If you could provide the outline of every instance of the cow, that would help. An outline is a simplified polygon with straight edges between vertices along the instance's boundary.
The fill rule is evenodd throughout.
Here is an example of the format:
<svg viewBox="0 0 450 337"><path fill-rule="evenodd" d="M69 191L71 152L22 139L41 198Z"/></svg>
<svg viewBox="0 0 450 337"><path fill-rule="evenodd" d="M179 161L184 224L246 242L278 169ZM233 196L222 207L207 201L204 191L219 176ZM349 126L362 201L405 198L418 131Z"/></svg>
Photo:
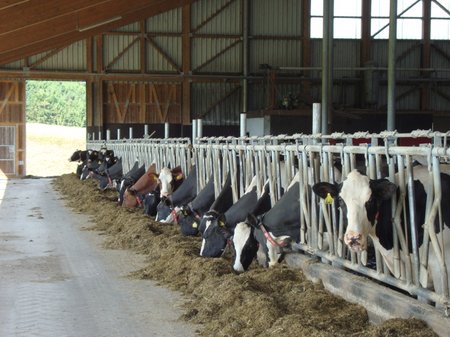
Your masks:
<svg viewBox="0 0 450 337"><path fill-rule="evenodd" d="M157 212L155 220L159 221L164 223L177 222L177 218L175 215L179 209L175 210L175 207L179 207L187 204L195 198L197 194L197 175L196 166L194 165L191 169L189 174L178 189L176 189L172 195L167 197L163 197L157 207Z"/></svg>
<svg viewBox="0 0 450 337"><path fill-rule="evenodd" d="M153 191L149 192L144 195L143 203L144 207L144 214L151 216L155 216L157 213L157 207L161 200L161 198L169 198L173 192L177 190L182 184L184 180L184 175L181 170L181 166L178 166L170 170L168 167L163 167L158 177L158 184L157 188Z"/></svg>
<svg viewBox="0 0 450 337"><path fill-rule="evenodd" d="M358 252L366 252L368 247L368 238L370 238L374 246L378 248L388 268L396 278L401 277L394 269L393 242L393 227L394 227L391 202L391 198L396 196L398 189L397 185L385 179L372 180L355 169L348 174L342 184L319 183L313 186L313 191L320 197L329 201L337 199L340 207L346 227L344 242L351 251ZM432 183L427 168L420 165L413 168L414 184L413 188L415 196L414 208L416 217L415 221L419 251L425 255L423 241L426 205L427 189ZM438 236L442 239L440 246L445 248L445 259L447 263L447 274L449 274L450 248L450 174L440 173L442 194L440 202L444 227L440 228L437 217L434 226L434 232L443 234ZM428 255L429 269L436 293L441 293L444 287L450 287L450 284L444 285L441 281L437 258L434 251L431 247ZM403 216L402 211L401 220L407 242L411 243L409 218ZM406 208L407 215L410 207L409 200L405 200ZM421 284L426 287L430 284ZM411 252L411 246L407 249ZM405 217L407 222L402 221Z"/></svg>
<svg viewBox="0 0 450 337"><path fill-rule="evenodd" d="M156 163L152 163L144 174L130 187L125 190L123 199L122 206L129 208L133 208L138 206L142 204L143 198L146 193L153 192L157 187L159 183L158 176L156 169Z"/></svg>
<svg viewBox="0 0 450 337"><path fill-rule="evenodd" d="M117 160L118 161L114 160L114 164L109 167L105 170L104 174L96 174L96 179L100 180L99 181L99 189L101 190L105 190L109 187L113 187L117 180L119 180L122 178L123 174L122 160L121 159L117 159Z"/></svg>
<svg viewBox="0 0 450 337"><path fill-rule="evenodd" d="M90 177L89 173L98 169L101 163L101 155L99 151L90 149L88 150L87 151L87 158L84 165L82 169L81 168L80 180L85 180L89 178Z"/></svg>
<svg viewBox="0 0 450 337"><path fill-rule="evenodd" d="M259 197L256 203L247 215L245 220L238 222L235 227L233 236L234 258L233 269L237 272L242 272L248 269L253 260L258 254L258 249L264 257L262 264L265 265L267 252L265 249L264 245L259 245L258 241L262 242L261 231L255 229L257 223L265 213L271 209L272 205L270 196L270 190L268 182L265 185L262 193ZM254 226L249 226L250 223L254 223Z"/></svg>
<svg viewBox="0 0 450 337"><path fill-rule="evenodd" d="M77 177L80 178L82 174L83 168L86 165L88 157L88 150L76 150L71 156L68 160L71 162L78 162L76 173Z"/></svg>
<svg viewBox="0 0 450 337"><path fill-rule="evenodd" d="M136 161L133 166L117 183L118 201L117 201L119 205L122 205L123 201L123 197L126 189L134 184L139 178L143 176L146 171L145 169L145 165L139 166L139 165L138 161Z"/></svg>
<svg viewBox="0 0 450 337"><path fill-rule="evenodd" d="M218 213L214 207L214 212L207 212L205 216L205 229L201 228L202 232L202 243L200 255L206 257L220 257L224 251L227 243L233 235L235 227L238 222L244 221L249 212L251 212L254 208L258 198L256 188L256 178L255 176L246 190L243 196L227 210L222 213Z"/></svg>
<svg viewBox="0 0 450 337"><path fill-rule="evenodd" d="M237 224L234 232L233 241L236 254L233 269L237 272L242 272L246 270L257 253L257 242L261 245L263 250L266 254L267 264L270 267L281 261L284 255L284 250L289 248L291 241L298 242L300 232L299 228L300 218L299 191L299 186L300 172L297 172L287 190L271 209L266 212L260 220L253 214L247 217L245 221Z"/></svg>
<svg viewBox="0 0 450 337"><path fill-rule="evenodd" d="M130 208L136 207L143 204L145 197L148 193L154 193L158 188L161 195L169 195L180 186L183 181L184 177L180 167L178 166L172 169L165 167L162 168L160 174L156 173L156 164L152 163L146 173L132 186L125 190L124 197L123 206ZM156 205L159 203L159 199L154 199L153 209L156 209Z"/></svg>
<svg viewBox="0 0 450 337"><path fill-rule="evenodd" d="M206 185L197 195L191 202L186 205L179 207L179 211L175 208L176 215L174 216L178 217L177 221L180 227L181 233L186 236L194 236L198 234L198 228L202 217L209 209L213 203L215 198L215 194L214 181L212 174L210 178Z"/></svg>
<svg viewBox="0 0 450 337"><path fill-rule="evenodd" d="M203 216L200 222L199 231L202 236L202 243L200 251L200 256L208 257L212 257L217 254L212 250L215 248L211 241L207 246L205 239L209 236L214 229L211 231L209 230L211 223L215 220L217 221L218 217L226 211L231 207L233 203L233 199L231 181L231 176L229 172L223 185L222 189L217 197L214 201L210 208ZM226 226L220 226L219 230L223 232L227 232ZM222 236L230 237L229 233L227 233ZM210 240L214 242L214 239Z"/></svg>

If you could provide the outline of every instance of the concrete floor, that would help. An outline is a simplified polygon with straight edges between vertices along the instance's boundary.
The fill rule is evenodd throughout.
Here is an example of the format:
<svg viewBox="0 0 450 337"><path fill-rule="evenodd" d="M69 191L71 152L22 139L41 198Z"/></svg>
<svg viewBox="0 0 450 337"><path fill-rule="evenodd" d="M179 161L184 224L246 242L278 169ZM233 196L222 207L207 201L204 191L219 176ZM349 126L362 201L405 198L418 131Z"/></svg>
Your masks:
<svg viewBox="0 0 450 337"><path fill-rule="evenodd" d="M26 179L8 180L0 178L0 337L45 336L98 337L195 336L195 327L177 319L182 313L179 307L181 299L180 295L158 286L150 281L130 279L125 275L144 266L143 257L127 251L107 250L101 248L102 237L95 232L80 230L89 225L87 217L73 213L65 207L57 192L52 189L51 179Z"/></svg>

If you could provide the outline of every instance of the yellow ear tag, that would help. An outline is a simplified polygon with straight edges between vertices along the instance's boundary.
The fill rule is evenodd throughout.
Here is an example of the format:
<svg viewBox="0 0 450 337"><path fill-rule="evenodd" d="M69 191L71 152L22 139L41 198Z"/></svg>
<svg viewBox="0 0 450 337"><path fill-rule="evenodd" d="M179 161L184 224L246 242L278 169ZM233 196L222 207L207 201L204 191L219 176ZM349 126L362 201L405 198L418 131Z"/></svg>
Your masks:
<svg viewBox="0 0 450 337"><path fill-rule="evenodd" d="M330 193L327 193L327 195L325 199L325 203L328 204L332 204L334 200Z"/></svg>
<svg viewBox="0 0 450 337"><path fill-rule="evenodd" d="M219 221L219 226L224 227L225 225L225 223L221 221Z"/></svg>
<svg viewBox="0 0 450 337"><path fill-rule="evenodd" d="M177 181L182 179L184 177L182 176L184 175L180 174L176 176L175 180L177 180Z"/></svg>
<svg viewBox="0 0 450 337"><path fill-rule="evenodd" d="M198 226L199 225L195 222L192 223L192 228L197 228Z"/></svg>

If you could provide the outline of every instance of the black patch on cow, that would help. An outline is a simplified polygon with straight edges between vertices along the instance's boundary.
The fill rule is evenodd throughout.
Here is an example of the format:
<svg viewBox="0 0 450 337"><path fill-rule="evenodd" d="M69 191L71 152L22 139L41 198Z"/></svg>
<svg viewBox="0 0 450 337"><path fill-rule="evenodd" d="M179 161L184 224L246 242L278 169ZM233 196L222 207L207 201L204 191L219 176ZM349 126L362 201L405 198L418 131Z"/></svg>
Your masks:
<svg viewBox="0 0 450 337"><path fill-rule="evenodd" d="M276 236L286 235L291 237L295 242L299 242L299 223L300 219L299 192L299 184L297 181L282 197L264 216L262 221L267 230L271 232Z"/></svg>
<svg viewBox="0 0 450 337"><path fill-rule="evenodd" d="M255 237L254 234L255 230L252 226L251 228L251 232L245 243L240 256L240 262L244 269L244 270L248 270L249 267L257 254L258 248L258 242Z"/></svg>
<svg viewBox="0 0 450 337"><path fill-rule="evenodd" d="M441 199L441 207L442 219L446 227L450 228L450 175L442 173L440 174L441 178L441 190L442 194ZM438 234L440 231L438 219L436 219L435 225L435 229Z"/></svg>
<svg viewBox="0 0 450 337"><path fill-rule="evenodd" d="M393 228L395 225L392 220L392 209L391 200L383 200L380 204L378 214L378 221L375 229L376 235L379 239L381 244L385 249L389 250L393 248ZM419 180L415 180L414 183L415 207L414 206L415 214L415 220L418 248L423 242L423 225L425 220L426 200L427 196L423 185ZM403 230L407 239L409 251L412 251L411 227L408 221L405 225L404 220L404 212L406 212L406 219L410 219L409 215L410 207L408 198L406 195L405 204L405 208L400 217Z"/></svg>
<svg viewBox="0 0 450 337"><path fill-rule="evenodd" d="M160 191L159 187L150 193L147 193L144 197L143 203L144 205L144 214L148 216L156 216L157 211L157 207L161 199L160 196Z"/></svg>
<svg viewBox="0 0 450 337"><path fill-rule="evenodd" d="M169 198L163 197L157 206L157 217L159 221L161 220L165 220L170 214L172 211L172 207L171 202Z"/></svg>

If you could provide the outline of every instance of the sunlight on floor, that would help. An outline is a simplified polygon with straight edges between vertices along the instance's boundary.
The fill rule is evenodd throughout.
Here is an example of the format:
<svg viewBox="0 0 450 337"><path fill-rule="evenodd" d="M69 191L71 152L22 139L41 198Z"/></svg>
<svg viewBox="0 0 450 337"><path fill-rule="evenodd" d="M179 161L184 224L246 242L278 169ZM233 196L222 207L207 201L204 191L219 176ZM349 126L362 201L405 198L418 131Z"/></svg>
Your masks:
<svg viewBox="0 0 450 337"><path fill-rule="evenodd" d="M6 189L7 183L8 182L8 178L0 168L0 204L2 203Z"/></svg>

